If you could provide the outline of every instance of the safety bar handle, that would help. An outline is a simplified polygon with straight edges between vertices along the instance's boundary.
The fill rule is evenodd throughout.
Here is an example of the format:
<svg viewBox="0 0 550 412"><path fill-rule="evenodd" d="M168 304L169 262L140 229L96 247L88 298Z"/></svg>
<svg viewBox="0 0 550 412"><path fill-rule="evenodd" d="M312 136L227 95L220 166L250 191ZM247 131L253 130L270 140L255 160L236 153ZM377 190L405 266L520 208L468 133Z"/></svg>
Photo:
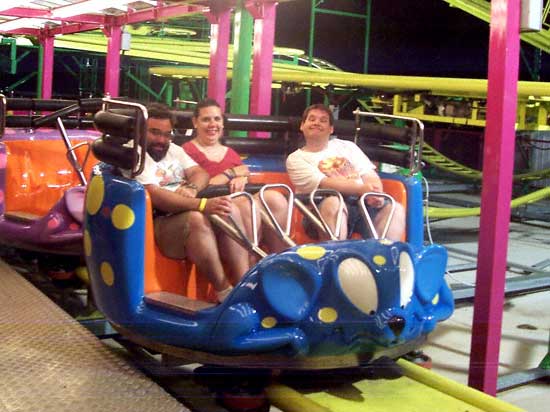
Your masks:
<svg viewBox="0 0 550 412"><path fill-rule="evenodd" d="M82 186L84 186L87 184L87 180L83 170L87 162L90 153L91 147L90 143L86 141L73 146L69 138L62 120L61 117L57 117L56 122L58 129L61 135L63 141L67 149L66 155L69 162L74 169L78 176ZM84 146L82 145L87 145L87 149L83 163L81 165L76 156L75 151L78 148Z"/></svg>
<svg viewBox="0 0 550 412"><path fill-rule="evenodd" d="M372 235L375 239L386 238L387 233L395 211L395 205L396 203L394 198L388 194L384 193L376 192L366 192L359 198L358 203L363 218L367 224L370 231ZM377 197L383 197L389 200L391 205L391 209L386 221L381 237L379 236L377 231L374 226L372 218L368 212L366 205L367 198L372 196Z"/></svg>
<svg viewBox="0 0 550 412"><path fill-rule="evenodd" d="M297 245L290 237L294 200L294 194L292 190L288 185L280 183L264 184L260 189L259 194L260 201L263 208L261 211L262 221L269 225L286 244L291 247ZM273 212L269 206L265 198L265 190L282 189L288 193L285 226L283 229L275 218Z"/></svg>
<svg viewBox="0 0 550 412"><path fill-rule="evenodd" d="M251 239L246 235L243 228L239 226L231 215L226 220L219 216L214 214L209 216L210 220L223 230L235 240L243 246L247 248L252 252L256 254L261 258L266 257L267 253L259 247L257 234L258 230L258 226L256 216L256 206L252 195L246 192L236 192L229 195L232 200L239 197L245 197L249 200L251 209L251 221L253 238Z"/></svg>
<svg viewBox="0 0 550 412"><path fill-rule="evenodd" d="M339 236L341 232L342 220L345 202L343 197L341 193L335 190L331 189L317 189L310 193L310 204L315 212L317 217L322 224L322 228L324 232L328 234L331 240L339 240ZM337 214L335 233L331 230L324 218L322 216L315 202L315 196L321 196L326 197L331 196L335 196L339 199L339 204Z"/></svg>

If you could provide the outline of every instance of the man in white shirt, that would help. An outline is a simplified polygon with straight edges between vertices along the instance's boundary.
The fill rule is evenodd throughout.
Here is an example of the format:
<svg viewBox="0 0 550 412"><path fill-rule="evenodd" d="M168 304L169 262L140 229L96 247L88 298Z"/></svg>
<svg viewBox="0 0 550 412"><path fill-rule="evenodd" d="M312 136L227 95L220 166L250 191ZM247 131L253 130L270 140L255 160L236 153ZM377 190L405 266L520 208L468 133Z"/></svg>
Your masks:
<svg viewBox="0 0 550 412"><path fill-rule="evenodd" d="M226 196L210 198L197 198L197 193L208 185L209 175L190 158L180 146L172 143L174 118L168 107L154 102L148 107L147 134L147 150L144 169L140 175L136 176L136 180L144 185L151 199L156 216L154 220L155 239L162 253L170 258L177 259L186 258L196 265L200 273L208 277L216 292L219 302L223 300L230 292L232 287L225 274L218 249L216 236L207 215L214 214L227 217L234 212L231 200ZM246 258L246 254L235 241L225 236L219 240L223 242L224 254L229 260Z"/></svg>
<svg viewBox="0 0 550 412"><path fill-rule="evenodd" d="M305 146L289 155L286 162L287 172L298 194L308 194L317 188L337 190L345 196L359 196L367 192L383 192L383 186L373 164L357 145L352 142L338 139L330 139L333 129L334 118L330 109L323 104L316 104L307 108L303 114L300 128L305 138ZM344 239L354 232L359 232L364 237L368 236L368 230L361 218L356 204L346 204L339 239ZM384 198L369 196L367 200L368 210L377 232L381 234L392 206L384 202ZM405 228L405 214L401 205L396 203L396 209L386 237L392 240L402 240ZM334 195L322 200L319 210L331 229L335 234L338 205L338 200Z"/></svg>

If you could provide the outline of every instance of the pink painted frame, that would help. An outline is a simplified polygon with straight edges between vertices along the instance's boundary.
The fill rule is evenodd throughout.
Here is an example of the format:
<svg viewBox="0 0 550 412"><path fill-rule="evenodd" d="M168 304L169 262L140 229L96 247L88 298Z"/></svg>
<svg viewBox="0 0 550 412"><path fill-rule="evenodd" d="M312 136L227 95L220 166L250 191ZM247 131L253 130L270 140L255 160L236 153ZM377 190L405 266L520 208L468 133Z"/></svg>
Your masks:
<svg viewBox="0 0 550 412"><path fill-rule="evenodd" d="M519 36L520 2L516 0L492 0L491 5L488 81L487 117L485 135L480 229L476 286L470 356L469 375L469 385L492 395L496 395L504 297L513 167L514 159L515 128L517 104L517 88L519 57Z"/></svg>

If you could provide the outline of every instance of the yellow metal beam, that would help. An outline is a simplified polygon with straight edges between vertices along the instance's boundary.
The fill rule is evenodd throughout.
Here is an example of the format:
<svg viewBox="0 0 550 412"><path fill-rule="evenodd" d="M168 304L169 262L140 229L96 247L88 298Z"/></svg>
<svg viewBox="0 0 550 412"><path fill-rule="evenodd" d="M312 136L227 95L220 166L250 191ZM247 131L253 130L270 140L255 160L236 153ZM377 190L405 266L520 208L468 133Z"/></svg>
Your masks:
<svg viewBox="0 0 550 412"><path fill-rule="evenodd" d="M273 72L273 81L280 82L293 82L308 85L330 84L335 86L362 87L376 90L400 92L409 91L425 91L432 94L468 97L481 97L486 98L487 88L487 79L449 78L424 77L416 76L399 76L362 74L339 71L315 70L315 76L311 77L311 73L300 71L292 71L276 66ZM537 98L550 98L550 82L535 82L519 81L518 86L518 95L520 99ZM150 73L155 75L169 77L185 77L189 68L171 67L150 67ZM208 73L208 68L194 69L188 73L195 77L201 73L205 78Z"/></svg>

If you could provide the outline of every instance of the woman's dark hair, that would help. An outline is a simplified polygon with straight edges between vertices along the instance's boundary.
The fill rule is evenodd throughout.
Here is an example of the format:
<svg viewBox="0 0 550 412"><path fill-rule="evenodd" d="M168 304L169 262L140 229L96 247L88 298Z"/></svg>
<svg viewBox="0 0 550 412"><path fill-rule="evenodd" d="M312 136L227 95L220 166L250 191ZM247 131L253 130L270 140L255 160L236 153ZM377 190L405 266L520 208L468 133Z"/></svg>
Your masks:
<svg viewBox="0 0 550 412"><path fill-rule="evenodd" d="M310 111L313 110L319 110L324 112L328 115L329 119L329 123L332 127L334 123L334 116L330 108L323 104L317 103L319 104L314 104L307 107L303 113L301 121L303 124L306 120Z"/></svg>
<svg viewBox="0 0 550 412"><path fill-rule="evenodd" d="M221 111L221 107L220 105L216 100L211 98L207 98L198 102L193 112L193 116L196 118L198 117L201 109L204 108L213 106L218 107Z"/></svg>
<svg viewBox="0 0 550 412"><path fill-rule="evenodd" d="M175 119L173 114L170 108L166 105L162 103L155 102L151 103L147 106L148 116L149 118L164 119L169 119L172 127L174 127L175 123Z"/></svg>

